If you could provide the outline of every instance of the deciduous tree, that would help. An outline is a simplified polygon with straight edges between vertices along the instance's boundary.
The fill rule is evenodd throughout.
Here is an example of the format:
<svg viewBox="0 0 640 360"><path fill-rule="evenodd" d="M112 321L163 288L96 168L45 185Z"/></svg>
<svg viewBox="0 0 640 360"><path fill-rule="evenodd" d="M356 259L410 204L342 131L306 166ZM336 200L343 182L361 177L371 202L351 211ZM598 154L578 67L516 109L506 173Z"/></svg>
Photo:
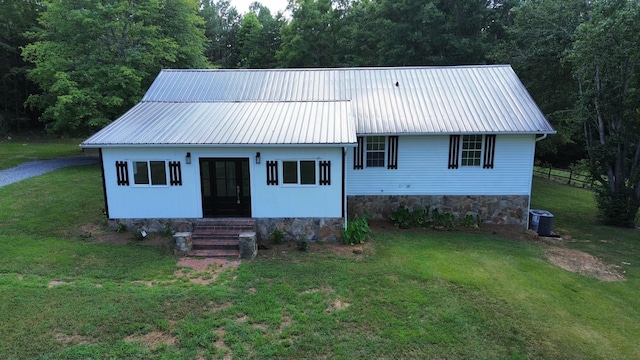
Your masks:
<svg viewBox="0 0 640 360"><path fill-rule="evenodd" d="M208 65L203 55L205 41L202 18L197 15L198 3L193 0L142 0L136 1L114 0L98 1L86 0L43 1L46 11L42 12L39 19L42 28L31 33L34 42L24 48L23 57L36 65L28 74L43 90L42 95L32 95L27 102L31 105L43 109L42 121L47 124L47 129L56 133L78 133L97 130L112 121L137 102L161 68L204 67Z"/></svg>
<svg viewBox="0 0 640 360"><path fill-rule="evenodd" d="M592 176L602 185L597 194L598 205L605 221L613 225L633 226L640 204L640 5L639 1L623 0L601 0L593 1L585 22L579 25L575 35L575 39L568 58L573 67L573 73L579 83L578 114L583 123Z"/></svg>

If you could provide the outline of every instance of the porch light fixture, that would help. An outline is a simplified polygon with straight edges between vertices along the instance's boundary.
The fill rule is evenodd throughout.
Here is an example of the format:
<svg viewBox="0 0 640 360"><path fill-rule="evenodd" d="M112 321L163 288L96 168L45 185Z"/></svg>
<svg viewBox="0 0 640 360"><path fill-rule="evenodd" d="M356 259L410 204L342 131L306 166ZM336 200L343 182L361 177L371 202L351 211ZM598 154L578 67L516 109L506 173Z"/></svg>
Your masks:
<svg viewBox="0 0 640 360"><path fill-rule="evenodd" d="M256 164L260 164L261 160L260 157L261 156L260 152L257 152L256 155L255 159L256 163Z"/></svg>
<svg viewBox="0 0 640 360"><path fill-rule="evenodd" d="M192 153L188 152L187 151L185 160L186 164L191 164L191 154Z"/></svg>

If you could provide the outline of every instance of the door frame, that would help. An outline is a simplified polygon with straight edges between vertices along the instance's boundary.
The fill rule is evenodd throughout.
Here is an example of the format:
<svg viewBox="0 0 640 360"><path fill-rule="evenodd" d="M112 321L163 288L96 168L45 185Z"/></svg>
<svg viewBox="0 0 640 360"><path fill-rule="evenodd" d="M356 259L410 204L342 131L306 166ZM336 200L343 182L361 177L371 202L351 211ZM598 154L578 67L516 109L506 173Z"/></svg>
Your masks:
<svg viewBox="0 0 640 360"><path fill-rule="evenodd" d="M252 214L251 183L251 157L198 157L202 216L204 218L223 218L227 217L250 218ZM248 183L247 189L249 193L248 196L244 192L244 188L240 184L241 198L245 199L249 203L237 208L239 214L215 214L215 204L217 196L215 165L215 161L234 161L236 164L236 182L238 179L242 182L244 178L242 171L242 162L246 162L247 166L247 173L246 175ZM203 161L207 161L209 165L209 180L211 204L211 211L206 211L205 204L205 197L203 183ZM246 210L242 210L246 205Z"/></svg>

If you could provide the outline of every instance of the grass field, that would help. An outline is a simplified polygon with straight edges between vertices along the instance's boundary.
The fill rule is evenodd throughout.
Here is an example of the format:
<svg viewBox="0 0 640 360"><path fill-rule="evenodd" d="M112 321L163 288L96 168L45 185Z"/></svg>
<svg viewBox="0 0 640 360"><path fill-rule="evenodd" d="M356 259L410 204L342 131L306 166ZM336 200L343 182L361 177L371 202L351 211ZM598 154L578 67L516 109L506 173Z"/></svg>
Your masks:
<svg viewBox="0 0 640 360"><path fill-rule="evenodd" d="M286 246L260 253L258 258L222 272L218 280L208 285L190 283L187 277L175 275L177 259L170 253L169 238L163 246L140 242L123 245L97 243L79 228L88 223L103 225L100 173L98 165L63 169L0 189L0 358L84 359L88 358L179 359L212 358L332 358L545 359L640 359L640 261L637 231L597 226L592 193L538 179L534 181L533 207L547 209L555 215L555 229L573 240L565 246L585 250L621 267L628 279L623 282L604 282L556 268L543 257L543 245L507 240L488 235L452 232L390 231L375 233L361 256L334 253L329 245L319 245L314 253L300 253Z"/></svg>
<svg viewBox="0 0 640 360"><path fill-rule="evenodd" d="M42 160L68 156L81 155L82 152L79 146L83 139L55 139L57 140L21 137L0 141L0 170L16 166L23 162L37 160Z"/></svg>

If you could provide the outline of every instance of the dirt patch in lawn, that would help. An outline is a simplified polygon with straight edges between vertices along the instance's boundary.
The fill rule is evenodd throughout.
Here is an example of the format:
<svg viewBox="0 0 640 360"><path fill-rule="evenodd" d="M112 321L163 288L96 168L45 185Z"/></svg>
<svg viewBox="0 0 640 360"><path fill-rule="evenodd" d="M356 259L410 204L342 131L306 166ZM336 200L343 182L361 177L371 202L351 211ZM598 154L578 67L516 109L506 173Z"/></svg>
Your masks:
<svg viewBox="0 0 640 360"><path fill-rule="evenodd" d="M171 346L175 345L177 342L177 338L170 334L163 332L158 331L154 331L143 335L131 335L125 338L125 341L132 342L140 342L144 346L153 350L159 345L163 344Z"/></svg>
<svg viewBox="0 0 640 360"><path fill-rule="evenodd" d="M603 281L625 281L625 277L618 273L615 267L604 263L595 257L587 253L578 250L554 246L550 246L546 249L545 254L548 260L555 265L565 270L596 278Z"/></svg>
<svg viewBox="0 0 640 360"><path fill-rule="evenodd" d="M306 252L301 251L297 249L295 242L291 241L276 245L270 244L268 249L260 249L258 252L258 257L264 257L269 258L285 256L292 256L305 253L316 254L331 254L343 258L348 258L356 260L360 260L366 255L372 255L376 252L371 240L362 244L352 245L346 245L341 243L321 242L308 242L308 248ZM294 257L293 262L297 262L301 260Z"/></svg>
<svg viewBox="0 0 640 360"><path fill-rule="evenodd" d="M126 231L118 232L111 230L104 226L90 223L80 227L78 236L82 239L88 241L100 243L104 243L118 245L125 245L135 243L140 243L149 245L164 246L170 244L173 240L160 233L148 233L146 238L143 240L135 240L133 232Z"/></svg>
<svg viewBox="0 0 640 360"><path fill-rule="evenodd" d="M187 277L190 282L205 285L212 283L217 280L221 273L229 269L237 268L240 262L239 260L234 260L214 258L206 258L184 257L179 259L178 264L181 268L174 273L175 276L180 277Z"/></svg>

